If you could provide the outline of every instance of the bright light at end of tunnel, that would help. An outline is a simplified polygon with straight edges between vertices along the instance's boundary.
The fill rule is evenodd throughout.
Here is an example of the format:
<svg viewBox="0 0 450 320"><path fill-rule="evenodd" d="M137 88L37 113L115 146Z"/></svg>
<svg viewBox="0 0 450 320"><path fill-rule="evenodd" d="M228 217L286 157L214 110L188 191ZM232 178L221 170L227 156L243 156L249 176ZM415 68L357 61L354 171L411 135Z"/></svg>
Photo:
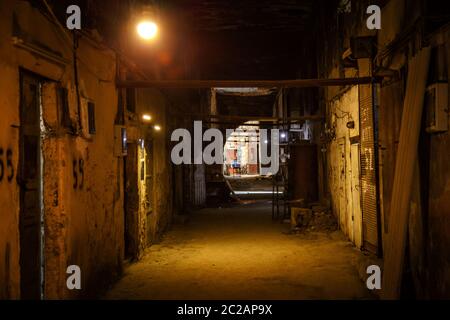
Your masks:
<svg viewBox="0 0 450 320"><path fill-rule="evenodd" d="M285 138L286 136L286 134L285 133L281 133L281 138Z"/></svg>
<svg viewBox="0 0 450 320"><path fill-rule="evenodd" d="M143 114L142 116L142 120L147 121L151 121L152 118L151 115L147 114Z"/></svg>
<svg viewBox="0 0 450 320"><path fill-rule="evenodd" d="M158 125L155 125L154 128L156 131L160 131L161 129L162 128Z"/></svg>
<svg viewBox="0 0 450 320"><path fill-rule="evenodd" d="M148 21L141 21L137 26L137 31L140 37L146 40L148 40L152 39L156 37L158 31L158 27L154 22Z"/></svg>

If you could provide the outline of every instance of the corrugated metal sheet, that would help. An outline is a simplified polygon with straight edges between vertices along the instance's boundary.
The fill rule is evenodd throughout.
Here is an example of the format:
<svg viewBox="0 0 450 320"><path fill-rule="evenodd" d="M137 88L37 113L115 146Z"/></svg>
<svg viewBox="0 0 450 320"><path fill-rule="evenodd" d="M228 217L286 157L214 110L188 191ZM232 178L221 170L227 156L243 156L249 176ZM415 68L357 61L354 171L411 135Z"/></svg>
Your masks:
<svg viewBox="0 0 450 320"><path fill-rule="evenodd" d="M361 151L360 157L361 171L361 179L363 227L363 245L365 249L374 253L378 253L379 238L378 233L378 222L377 190L376 161L375 136L374 118L373 95L372 85L359 85L360 121Z"/></svg>

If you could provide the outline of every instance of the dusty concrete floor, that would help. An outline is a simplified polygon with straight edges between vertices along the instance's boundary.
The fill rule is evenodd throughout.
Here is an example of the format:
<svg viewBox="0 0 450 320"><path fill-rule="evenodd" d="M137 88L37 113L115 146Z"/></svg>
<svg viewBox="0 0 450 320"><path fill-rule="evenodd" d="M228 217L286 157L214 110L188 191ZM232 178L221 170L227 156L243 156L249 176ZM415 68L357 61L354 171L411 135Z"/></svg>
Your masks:
<svg viewBox="0 0 450 320"><path fill-rule="evenodd" d="M361 282L353 263L360 254L338 231L332 233L318 232L293 235L288 233L288 225L271 221L270 203L263 204L249 204L231 208L198 210L185 225L176 225L166 235L161 243L148 249L143 260L126 268L124 276L106 295L106 299L371 299L370 295Z"/></svg>

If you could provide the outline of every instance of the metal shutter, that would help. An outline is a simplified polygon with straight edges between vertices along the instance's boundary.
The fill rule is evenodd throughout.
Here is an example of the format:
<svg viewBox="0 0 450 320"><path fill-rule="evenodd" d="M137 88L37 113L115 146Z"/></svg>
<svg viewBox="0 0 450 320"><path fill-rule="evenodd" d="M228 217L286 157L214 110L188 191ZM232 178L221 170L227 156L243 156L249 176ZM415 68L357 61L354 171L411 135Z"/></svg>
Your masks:
<svg viewBox="0 0 450 320"><path fill-rule="evenodd" d="M363 221L363 247L367 250L372 252L378 254L379 239L378 230L377 185L377 177L376 172L377 168L375 138L374 114L373 97L373 87L370 83L369 85L359 85L359 92L360 118L361 148L360 156L361 172L361 197Z"/></svg>

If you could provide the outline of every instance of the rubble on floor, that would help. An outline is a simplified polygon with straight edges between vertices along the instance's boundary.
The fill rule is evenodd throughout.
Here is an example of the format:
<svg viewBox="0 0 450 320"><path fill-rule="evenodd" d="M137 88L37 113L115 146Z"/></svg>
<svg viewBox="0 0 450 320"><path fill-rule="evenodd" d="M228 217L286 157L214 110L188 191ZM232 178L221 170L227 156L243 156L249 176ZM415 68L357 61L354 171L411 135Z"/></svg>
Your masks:
<svg viewBox="0 0 450 320"><path fill-rule="evenodd" d="M291 233L298 233L308 231L323 231L327 232L336 231L338 228L337 222L329 207L319 204L312 204L305 208L291 207Z"/></svg>

